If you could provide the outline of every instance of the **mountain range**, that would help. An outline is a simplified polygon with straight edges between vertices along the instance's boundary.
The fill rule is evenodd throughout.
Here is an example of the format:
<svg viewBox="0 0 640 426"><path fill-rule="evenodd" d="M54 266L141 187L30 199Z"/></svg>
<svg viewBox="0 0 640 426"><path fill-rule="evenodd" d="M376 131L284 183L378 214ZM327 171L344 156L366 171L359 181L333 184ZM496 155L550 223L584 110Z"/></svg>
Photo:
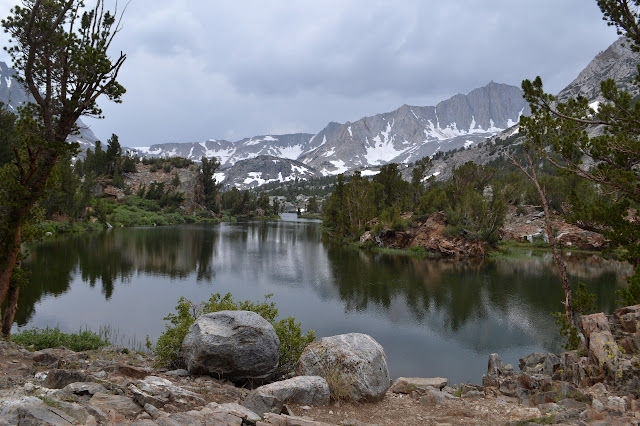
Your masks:
<svg viewBox="0 0 640 426"><path fill-rule="evenodd" d="M629 92L636 96L639 94L638 87L631 82L638 73L638 66L640 62L640 54L634 52L629 48L630 43L624 38L620 38L604 51L599 53L573 81L557 95L558 100L565 101L570 97L585 96L591 105L604 101L600 86L602 81L612 78L616 83L618 88ZM446 180L451 176L452 169L469 161L479 164L486 164L502 156L506 147L505 142L510 137L517 144L518 126L497 134L484 142L476 145L467 150L458 151L443 158L434 159L432 168L426 172L437 177L435 179ZM410 170L406 170L407 176L410 176Z"/></svg>
<svg viewBox="0 0 640 426"><path fill-rule="evenodd" d="M331 122L316 134L262 135L234 142L213 139L203 142L158 144L145 147L133 147L132 152L148 157L164 157L179 156L195 160L215 157L221 162L221 173L234 179L224 179L224 185L233 185L242 189L254 186L261 182L286 181L309 178L316 175L327 176L385 164L392 162L407 164L438 152L472 146L516 124L522 114L529 114L529 107L522 97L522 91L517 87L491 82L486 86L476 89L465 95L459 94L434 106L414 106L404 105L394 111L363 118L354 122L341 123ZM261 167L269 163L262 156L277 157L291 174L286 174L286 170ZM259 180L250 178L259 175Z"/></svg>
<svg viewBox="0 0 640 426"><path fill-rule="evenodd" d="M219 159L221 166L215 178L226 186L233 186L244 189L272 182L284 182L374 168L392 162L408 165L423 157L446 151L457 150L445 163L436 160L430 173L441 178L448 176L451 168L465 159L482 163L490 160L497 150L490 148L497 138L505 138L517 131L517 124L521 116L530 114L530 110L519 87L492 82L465 94L458 94L433 106L415 106L403 105L396 110L345 123L330 122L316 134L302 133L279 135L262 135L235 141L212 139L203 142L181 143L167 143L126 148L134 155L149 157L168 157L179 156L198 161L203 157ZM603 101L599 83L606 78L615 78L620 88L636 93L638 89L630 83L637 72L638 58L622 37L595 57L576 79L557 95L560 100L579 95L587 97L591 103ZM29 98L14 78L15 72L0 61L0 99L14 111ZM83 150L93 147L97 138L81 122L81 134L69 138L79 142Z"/></svg>

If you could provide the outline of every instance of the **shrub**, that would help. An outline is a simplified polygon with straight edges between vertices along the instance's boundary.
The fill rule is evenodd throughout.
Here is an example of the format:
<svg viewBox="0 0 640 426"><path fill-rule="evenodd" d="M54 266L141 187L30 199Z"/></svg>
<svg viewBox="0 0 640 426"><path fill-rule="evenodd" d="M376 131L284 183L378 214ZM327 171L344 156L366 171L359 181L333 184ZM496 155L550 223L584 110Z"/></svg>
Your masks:
<svg viewBox="0 0 640 426"><path fill-rule="evenodd" d="M167 364L172 367L183 366L183 362L180 356L182 343L190 327L198 316L209 313L225 310L245 310L255 312L272 324L280 341L280 355L278 371L278 375L283 376L291 372L305 347L315 339L315 333L312 329L306 335L302 334L300 325L293 317L277 320L278 312L274 302L270 302L271 294L266 295L263 302L252 302L248 300L237 302L233 300L231 294L227 293L223 298L219 292L212 295L208 302L196 304L182 297L176 306L176 313L171 313L163 319L169 322L164 333L159 337L154 351L159 358L159 364Z"/></svg>
<svg viewBox="0 0 640 426"><path fill-rule="evenodd" d="M11 336L11 339L17 343L27 346L33 345L34 350L40 350L48 348L54 348L59 346L63 346L74 351L83 351L95 349L109 345L108 339L103 339L97 334L86 329L77 333L67 334L60 331L58 327L52 329L50 328L41 329L34 327L34 328L16 333Z"/></svg>

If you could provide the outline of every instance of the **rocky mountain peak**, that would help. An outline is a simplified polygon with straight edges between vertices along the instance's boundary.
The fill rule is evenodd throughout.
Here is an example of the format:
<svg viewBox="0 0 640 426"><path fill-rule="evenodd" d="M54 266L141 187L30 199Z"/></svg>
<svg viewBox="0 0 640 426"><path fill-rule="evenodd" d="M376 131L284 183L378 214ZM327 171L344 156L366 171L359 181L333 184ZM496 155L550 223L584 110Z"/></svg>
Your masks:
<svg viewBox="0 0 640 426"><path fill-rule="evenodd" d="M630 48L630 41L624 37L621 37L608 48L596 56L578 76L577 78L558 94L558 100L565 101L571 97L584 96L591 102L600 101L604 101L600 89L600 85L603 80L612 79L616 81L619 88L627 91L637 96L640 92L636 86L632 84L632 80L638 72L637 66L640 62L640 54L633 52Z"/></svg>

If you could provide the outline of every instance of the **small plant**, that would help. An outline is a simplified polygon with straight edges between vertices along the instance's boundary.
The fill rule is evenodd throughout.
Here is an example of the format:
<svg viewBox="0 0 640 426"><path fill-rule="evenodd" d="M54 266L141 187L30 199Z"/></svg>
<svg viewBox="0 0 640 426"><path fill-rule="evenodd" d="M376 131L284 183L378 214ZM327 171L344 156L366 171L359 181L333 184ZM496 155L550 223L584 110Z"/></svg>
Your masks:
<svg viewBox="0 0 640 426"><path fill-rule="evenodd" d="M37 398L38 398L44 402L47 405L51 407L58 408L60 408L61 405L59 401L54 400L46 396L40 395L38 395Z"/></svg>
<svg viewBox="0 0 640 426"><path fill-rule="evenodd" d="M263 302L252 302L248 300L235 302L229 292L224 296L218 293L212 295L208 302L196 304L182 297L176 306L176 313L169 314L163 319L169 322L164 333L159 337L155 348L155 352L159 359L159 364L167 364L171 366L182 366L180 355L182 343L190 327L199 315L226 310L243 310L255 312L272 324L280 341L280 354L278 374L283 376L292 371L304 348L315 339L315 333L312 329L306 335L302 334L300 325L293 317L277 320L278 312L274 302L270 302L271 294L266 295Z"/></svg>
<svg viewBox="0 0 640 426"><path fill-rule="evenodd" d="M68 334L62 333L58 327L41 329L34 327L34 328L16 333L11 336L12 340L26 347L33 347L34 350L40 350L48 348L54 348L59 346L63 346L76 352L97 349L106 346L110 344L107 339L102 340L101 336L86 329L77 333Z"/></svg>
<svg viewBox="0 0 640 426"><path fill-rule="evenodd" d="M351 385L344 375L337 367L333 366L334 367L328 367L322 368L318 374L325 379L329 387L331 398L334 401L339 401L348 402L352 400L352 397L350 393Z"/></svg>

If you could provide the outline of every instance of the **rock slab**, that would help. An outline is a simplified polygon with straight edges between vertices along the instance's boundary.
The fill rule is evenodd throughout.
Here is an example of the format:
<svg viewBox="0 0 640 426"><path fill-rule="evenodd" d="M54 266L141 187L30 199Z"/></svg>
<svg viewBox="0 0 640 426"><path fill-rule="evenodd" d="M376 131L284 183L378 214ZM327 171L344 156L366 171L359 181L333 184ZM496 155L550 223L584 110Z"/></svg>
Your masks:
<svg viewBox="0 0 640 426"><path fill-rule="evenodd" d="M328 405L330 401L330 393L329 386L326 380L319 376L298 376L287 380L276 382L262 386L252 391L247 397L243 403L244 406L261 415L268 412L280 414L283 404L292 403L303 405Z"/></svg>
<svg viewBox="0 0 640 426"><path fill-rule="evenodd" d="M221 311L203 315L191 326L182 344L182 354L189 372L193 374L206 374L218 378L224 378L236 383L245 381L260 382L268 379L274 374L278 366L280 342L272 325L256 313L248 311Z"/></svg>
<svg viewBox="0 0 640 426"><path fill-rule="evenodd" d="M346 397L355 401L376 401L382 399L385 393L390 386L390 380L386 357L382 346L369 335L357 333L346 334L323 338L310 344L303 352L296 366L297 375L321 376L327 380L333 396L336 397L336 388L341 387L341 393L346 393Z"/></svg>
<svg viewBox="0 0 640 426"><path fill-rule="evenodd" d="M435 378L420 378L414 377L412 378L400 377L393 382L392 389L394 393L399 393L408 394L415 391L424 391L432 389L442 390L448 383L448 379L439 377Z"/></svg>

